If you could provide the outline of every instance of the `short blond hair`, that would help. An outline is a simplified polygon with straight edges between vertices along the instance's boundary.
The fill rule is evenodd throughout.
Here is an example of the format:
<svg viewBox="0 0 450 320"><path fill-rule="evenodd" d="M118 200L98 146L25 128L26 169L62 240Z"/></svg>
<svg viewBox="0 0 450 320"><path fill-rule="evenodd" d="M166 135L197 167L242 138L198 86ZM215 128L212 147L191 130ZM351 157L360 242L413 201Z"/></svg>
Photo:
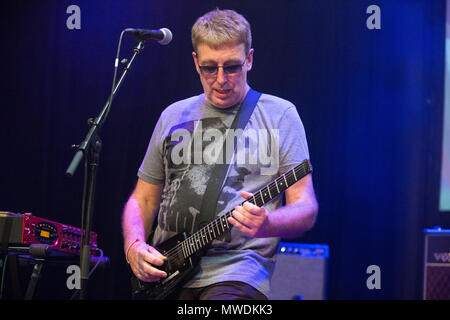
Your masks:
<svg viewBox="0 0 450 320"><path fill-rule="evenodd" d="M251 31L249 22L240 14L233 10L225 10L215 9L198 18L191 30L191 38L194 51L197 52L198 45L202 43L207 45L213 48L217 48L223 45L232 44L244 44L247 55L251 47L252 39Z"/></svg>

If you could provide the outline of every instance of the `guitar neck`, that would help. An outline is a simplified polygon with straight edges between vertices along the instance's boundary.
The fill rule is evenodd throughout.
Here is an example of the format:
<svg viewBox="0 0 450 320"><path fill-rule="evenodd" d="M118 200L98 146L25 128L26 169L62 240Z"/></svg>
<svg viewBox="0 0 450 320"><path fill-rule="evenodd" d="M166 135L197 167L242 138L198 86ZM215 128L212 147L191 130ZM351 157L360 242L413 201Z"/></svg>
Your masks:
<svg viewBox="0 0 450 320"><path fill-rule="evenodd" d="M231 229L232 225L228 223L228 218L232 216L233 209L225 214L217 218L196 232L180 243L178 245L182 251L185 258L191 256L205 247L214 240L221 236ZM301 164L290 170L263 188L254 193L252 197L241 203L249 202L260 207L267 203L308 174L312 171L310 164L308 160L304 160Z"/></svg>

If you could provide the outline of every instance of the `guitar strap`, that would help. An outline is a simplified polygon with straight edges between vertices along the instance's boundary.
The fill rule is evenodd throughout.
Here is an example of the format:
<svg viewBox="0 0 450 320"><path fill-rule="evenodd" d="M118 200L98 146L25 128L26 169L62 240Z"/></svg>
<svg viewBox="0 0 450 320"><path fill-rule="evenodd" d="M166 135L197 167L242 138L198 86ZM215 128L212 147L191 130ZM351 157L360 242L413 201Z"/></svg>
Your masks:
<svg viewBox="0 0 450 320"><path fill-rule="evenodd" d="M218 159L222 159L224 161L217 161L214 167L204 194L201 207L198 221L195 229L197 230L213 220L216 215L217 202L223 187L224 181L227 175L229 167L233 154L227 152L224 157L224 152L226 149L227 141L231 136L234 140L234 133L235 129L244 129L261 95L261 93L250 88L243 103L235 117L232 124L227 132L221 152ZM235 152L237 143L234 144Z"/></svg>

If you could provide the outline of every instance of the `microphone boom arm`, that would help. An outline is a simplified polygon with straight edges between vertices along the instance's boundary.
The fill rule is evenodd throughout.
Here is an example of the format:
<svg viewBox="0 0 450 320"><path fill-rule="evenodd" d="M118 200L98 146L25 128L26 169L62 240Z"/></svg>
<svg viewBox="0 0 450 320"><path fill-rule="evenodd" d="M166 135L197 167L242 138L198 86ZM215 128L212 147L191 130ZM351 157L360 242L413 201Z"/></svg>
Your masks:
<svg viewBox="0 0 450 320"><path fill-rule="evenodd" d="M133 62L135 58L140 52L143 48L143 43L146 41L140 41L134 49L134 54L128 62L124 69L122 74L119 79L110 97L99 114L94 120L91 118L87 121L91 127L82 143L79 145L72 146L78 149L71 163L66 171L66 176L72 177L88 148L91 144L92 138L96 133L98 128L102 126L104 121L105 121L111 105L114 98L123 81Z"/></svg>

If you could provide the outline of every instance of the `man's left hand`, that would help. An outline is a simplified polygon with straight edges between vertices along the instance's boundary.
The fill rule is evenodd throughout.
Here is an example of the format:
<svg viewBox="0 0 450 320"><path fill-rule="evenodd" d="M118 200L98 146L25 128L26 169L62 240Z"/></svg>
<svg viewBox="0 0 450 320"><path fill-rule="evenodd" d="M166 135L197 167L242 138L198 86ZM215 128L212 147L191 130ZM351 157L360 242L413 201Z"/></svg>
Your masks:
<svg viewBox="0 0 450 320"><path fill-rule="evenodd" d="M236 206L232 213L232 217L228 218L228 221L234 226L250 237L264 237L266 228L269 222L268 219L268 212L265 208L257 206L247 201L241 206ZM247 199L251 198L253 194L243 191L240 193L243 198Z"/></svg>

